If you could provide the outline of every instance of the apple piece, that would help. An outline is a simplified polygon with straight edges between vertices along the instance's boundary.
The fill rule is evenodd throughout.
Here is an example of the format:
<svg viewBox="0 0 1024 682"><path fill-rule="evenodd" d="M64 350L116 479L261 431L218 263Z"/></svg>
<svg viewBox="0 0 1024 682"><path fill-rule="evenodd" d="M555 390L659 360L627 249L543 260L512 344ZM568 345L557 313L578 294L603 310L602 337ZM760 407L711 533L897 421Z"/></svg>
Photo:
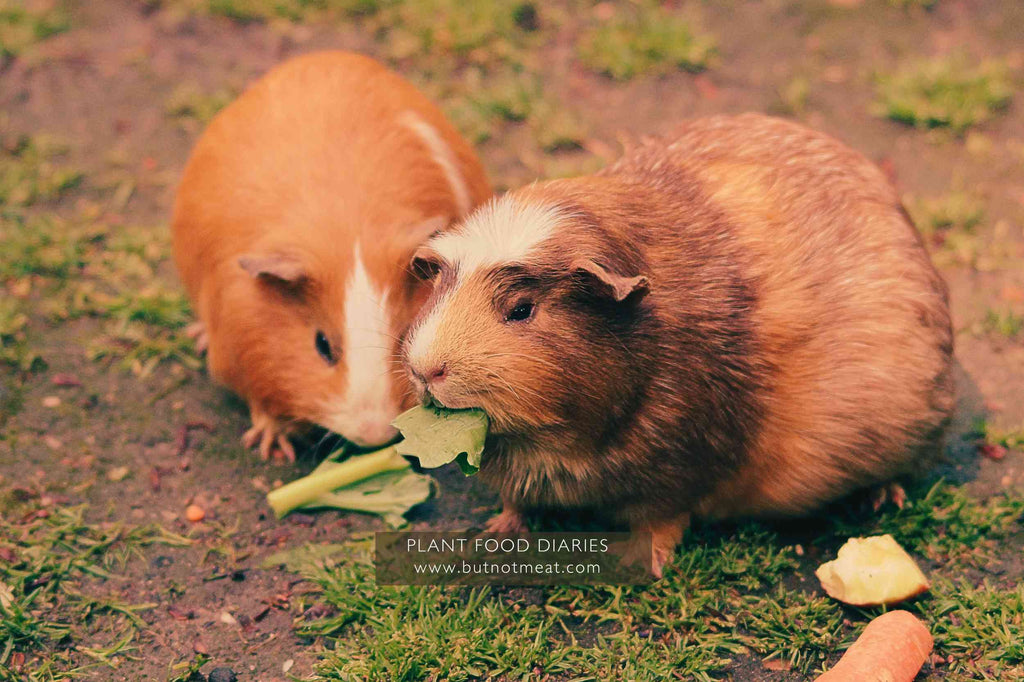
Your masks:
<svg viewBox="0 0 1024 682"><path fill-rule="evenodd" d="M890 605L907 600L928 590L930 586L929 581L913 560L891 535L886 535L850 539L839 549L837 559L820 565L816 572L823 588L829 596L847 604L858 606Z"/></svg>

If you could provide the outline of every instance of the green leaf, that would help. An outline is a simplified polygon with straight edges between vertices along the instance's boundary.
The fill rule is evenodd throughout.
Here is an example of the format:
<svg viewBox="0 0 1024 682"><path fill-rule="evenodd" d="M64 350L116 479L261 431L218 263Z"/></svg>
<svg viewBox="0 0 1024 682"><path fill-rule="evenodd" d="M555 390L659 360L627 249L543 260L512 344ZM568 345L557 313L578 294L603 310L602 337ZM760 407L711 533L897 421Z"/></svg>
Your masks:
<svg viewBox="0 0 1024 682"><path fill-rule="evenodd" d="M458 461L460 467L467 476L475 473L479 468L488 428L488 420L485 413L478 409L452 410L441 408L420 406L413 408L398 416L393 423L403 434L404 440L394 445L401 455L416 457L423 468L436 468L453 461Z"/></svg>
<svg viewBox="0 0 1024 682"><path fill-rule="evenodd" d="M321 495L302 507L304 509L313 509L327 507L375 514L381 516L386 523L395 529L406 525L404 514L417 505L429 499L434 492L435 483L430 476L416 473L409 469L383 473L342 488Z"/></svg>

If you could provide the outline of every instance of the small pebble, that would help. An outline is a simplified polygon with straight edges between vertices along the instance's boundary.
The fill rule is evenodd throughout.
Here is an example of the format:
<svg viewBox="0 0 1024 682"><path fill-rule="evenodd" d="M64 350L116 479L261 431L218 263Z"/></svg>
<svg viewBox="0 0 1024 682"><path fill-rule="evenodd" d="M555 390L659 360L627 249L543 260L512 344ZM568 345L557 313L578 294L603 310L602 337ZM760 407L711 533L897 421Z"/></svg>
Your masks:
<svg viewBox="0 0 1024 682"><path fill-rule="evenodd" d="M211 670L208 676L208 682L237 682L237 675L232 669L225 667L218 667Z"/></svg>
<svg viewBox="0 0 1024 682"><path fill-rule="evenodd" d="M1005 458L1007 452L1006 448L998 444L984 443L978 447L979 453L983 456L994 461L999 461Z"/></svg>
<svg viewBox="0 0 1024 682"><path fill-rule="evenodd" d="M51 376L51 384L60 387L76 387L81 386L81 382L75 375L67 373L59 373Z"/></svg>
<svg viewBox="0 0 1024 682"><path fill-rule="evenodd" d="M205 517L205 510L197 505L193 504L186 507L185 516L188 521L194 523L202 521Z"/></svg>
<svg viewBox="0 0 1024 682"><path fill-rule="evenodd" d="M60 406L62 401L59 396L47 396L43 398L42 403L43 406L49 408L55 408Z"/></svg>
<svg viewBox="0 0 1024 682"><path fill-rule="evenodd" d="M110 469L107 473L107 477L109 481L118 482L124 480L129 475L130 471L129 467L125 466L121 466Z"/></svg>

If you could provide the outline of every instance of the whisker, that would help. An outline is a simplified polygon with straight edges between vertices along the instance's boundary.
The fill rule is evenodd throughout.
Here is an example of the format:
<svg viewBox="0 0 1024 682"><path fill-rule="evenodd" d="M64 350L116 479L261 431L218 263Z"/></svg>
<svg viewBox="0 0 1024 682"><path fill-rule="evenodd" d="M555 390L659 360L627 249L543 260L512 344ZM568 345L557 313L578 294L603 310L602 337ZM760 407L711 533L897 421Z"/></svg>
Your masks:
<svg viewBox="0 0 1024 682"><path fill-rule="evenodd" d="M489 353L482 356L487 359L495 359L503 357L512 357L523 358L533 362L538 362L554 369L561 369L561 367L554 362L542 357L536 356L532 356L520 353L502 352L504 353Z"/></svg>

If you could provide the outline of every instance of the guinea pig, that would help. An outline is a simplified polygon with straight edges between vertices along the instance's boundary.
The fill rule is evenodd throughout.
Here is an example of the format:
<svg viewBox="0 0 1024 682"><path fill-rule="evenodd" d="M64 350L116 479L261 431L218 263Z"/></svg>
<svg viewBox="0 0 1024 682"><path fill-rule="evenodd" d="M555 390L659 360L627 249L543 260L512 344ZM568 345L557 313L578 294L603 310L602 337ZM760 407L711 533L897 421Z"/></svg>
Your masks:
<svg viewBox="0 0 1024 682"><path fill-rule="evenodd" d="M413 269L434 288L402 346L410 376L422 398L453 408L482 408L492 420L479 477L500 492L505 510L488 524L495 533L521 530L523 509L604 509L651 542L655 576L676 547L693 514L707 518L801 515L859 488L883 485L921 465L937 452L954 403L951 367L952 339L947 292L889 182L872 163L828 136L782 120L750 114L693 120L663 139L648 141L596 175L533 184L492 201L416 251Z"/></svg>
<svg viewBox="0 0 1024 682"><path fill-rule="evenodd" d="M408 269L413 252L427 238L487 199L492 191L475 153L431 102L408 82L365 55L325 51L294 58L271 70L216 116L195 145L177 192L172 225L175 262L198 317L197 344L206 350L210 375L247 400L253 424L242 439L248 448L258 444L265 460L271 453L295 459L289 434L300 425L317 424L363 447L384 443L397 435L390 421L415 399L398 362L400 341L429 291Z"/></svg>

